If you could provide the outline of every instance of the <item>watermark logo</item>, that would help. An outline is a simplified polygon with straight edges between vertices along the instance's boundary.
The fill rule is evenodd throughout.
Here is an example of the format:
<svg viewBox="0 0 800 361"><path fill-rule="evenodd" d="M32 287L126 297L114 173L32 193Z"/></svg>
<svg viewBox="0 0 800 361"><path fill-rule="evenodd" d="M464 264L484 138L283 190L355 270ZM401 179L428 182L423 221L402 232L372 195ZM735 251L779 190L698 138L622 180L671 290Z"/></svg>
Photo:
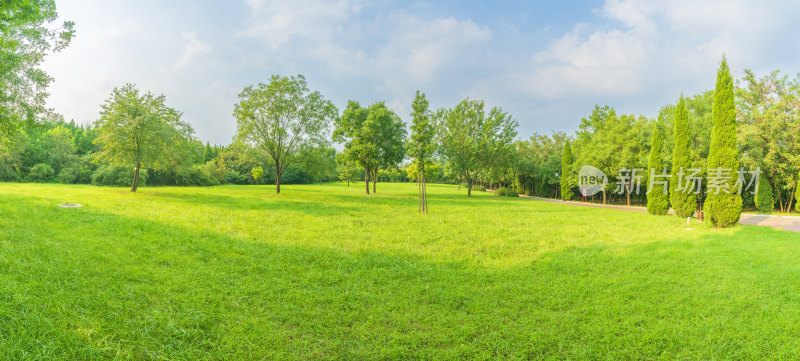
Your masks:
<svg viewBox="0 0 800 361"><path fill-rule="evenodd" d="M653 192L656 185L661 186L661 192L666 195L670 186L674 186L674 190L681 193L708 194L718 194L723 193L740 195L745 191L752 190L752 194L757 194L759 179L762 172L759 167L750 172L741 167L738 171L719 167L705 170L697 168L684 169L682 166L674 175L670 174L668 168L664 166L662 170L650 169L649 173L643 168L621 168L614 178L616 186L612 193L621 194L640 194L643 183L647 178L646 194ZM585 165L580 168L578 176L578 185L582 196L587 197L592 196L606 189L609 180L603 171L593 166ZM705 172L706 177L702 177Z"/></svg>
<svg viewBox="0 0 800 361"><path fill-rule="evenodd" d="M608 177L599 169L590 165L585 165L580 168L578 178L578 185L582 196L587 197L592 196L602 191L608 183Z"/></svg>

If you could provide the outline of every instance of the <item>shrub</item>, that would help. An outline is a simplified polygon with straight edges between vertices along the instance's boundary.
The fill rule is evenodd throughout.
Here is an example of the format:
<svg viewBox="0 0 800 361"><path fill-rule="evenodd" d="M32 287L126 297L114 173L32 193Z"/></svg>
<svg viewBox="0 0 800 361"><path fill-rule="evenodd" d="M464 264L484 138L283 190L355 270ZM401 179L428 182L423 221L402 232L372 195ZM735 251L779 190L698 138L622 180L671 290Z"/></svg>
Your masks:
<svg viewBox="0 0 800 361"><path fill-rule="evenodd" d="M118 186L131 186L133 182L133 177L134 173L132 169L128 167L116 166L109 166L98 169L92 176L92 183L97 185ZM147 182L148 172L140 171L139 178L139 186L144 186Z"/></svg>
<svg viewBox="0 0 800 361"><path fill-rule="evenodd" d="M54 174L54 169L49 165L44 163L40 163L33 166L30 170L28 176L29 180L34 182L38 182L42 183L51 181Z"/></svg>
<svg viewBox="0 0 800 361"><path fill-rule="evenodd" d="M500 187L495 193L498 196L506 196L508 189L504 187Z"/></svg>
<svg viewBox="0 0 800 361"><path fill-rule="evenodd" d="M519 197L519 195L516 191L512 190L507 190L506 194L504 195L507 197Z"/></svg>
<svg viewBox="0 0 800 361"><path fill-rule="evenodd" d="M757 208L762 212L768 213L773 211L774 202L772 188L766 177L760 175L759 180L757 187L757 192L755 196L755 203Z"/></svg>
<svg viewBox="0 0 800 361"><path fill-rule="evenodd" d="M245 176L235 171L231 170L232 171L228 171L225 175L227 183L232 184L236 184L240 185L244 184L248 184L248 178Z"/></svg>
<svg viewBox="0 0 800 361"><path fill-rule="evenodd" d="M219 181L210 175L210 174L203 165L198 164L190 167L181 167L175 174L175 184L181 186L204 186L219 185Z"/></svg>
<svg viewBox="0 0 800 361"><path fill-rule="evenodd" d="M69 184L74 183L77 177L75 169L71 168L63 168L59 173L57 177L59 183L65 184Z"/></svg>
<svg viewBox="0 0 800 361"><path fill-rule="evenodd" d="M485 187L481 186L473 186L473 190L482 192L486 192L486 191Z"/></svg>

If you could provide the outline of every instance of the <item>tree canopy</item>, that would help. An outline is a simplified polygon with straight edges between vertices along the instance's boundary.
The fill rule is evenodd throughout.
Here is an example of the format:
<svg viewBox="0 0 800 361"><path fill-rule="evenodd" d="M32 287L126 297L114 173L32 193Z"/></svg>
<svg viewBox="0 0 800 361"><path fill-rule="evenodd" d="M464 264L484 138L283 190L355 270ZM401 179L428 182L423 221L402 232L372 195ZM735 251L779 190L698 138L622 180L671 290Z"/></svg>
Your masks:
<svg viewBox="0 0 800 361"><path fill-rule="evenodd" d="M347 106L341 117L337 120L333 138L336 142L344 143L343 160L359 164L365 171L366 194L369 194L369 180L373 179L373 193L375 192L378 173L379 170L395 167L404 159L405 153L404 145L406 133L405 125L395 113L388 109L383 101L376 103L365 109L357 101L349 101Z"/></svg>
<svg viewBox="0 0 800 361"><path fill-rule="evenodd" d="M47 112L45 105L48 85L52 82L52 78L39 67L48 53L62 50L69 44L74 34L74 23L66 20L59 29L52 30L46 26L57 19L56 6L54 0L27 0L25 1L3 1L0 5L0 132L7 134L23 121L34 122Z"/></svg>
<svg viewBox="0 0 800 361"><path fill-rule="evenodd" d="M297 161L299 150L305 146L326 144L331 123L338 117L338 111L331 101L327 100L318 92L309 90L305 78L301 75L289 77L274 75L268 84L260 83L255 86L248 86L239 95L239 103L235 105L234 116L237 120L237 138L246 144L265 150L272 159L275 172L276 193L280 193L281 176L290 164Z"/></svg>
<svg viewBox="0 0 800 361"><path fill-rule="evenodd" d="M127 84L120 88L114 88L111 95L102 106L101 116L95 123L98 134L94 142L102 146L102 150L97 154L98 158L112 164L132 167L134 174L130 191L135 192L138 186L140 169L144 167L157 168L173 159L176 154L175 148L192 138L193 130L189 125L181 120L181 113L165 105L165 97L161 95L157 96L150 92L143 94L132 84Z"/></svg>
<svg viewBox="0 0 800 361"><path fill-rule="evenodd" d="M499 107L494 107L486 114L484 101L465 99L453 108L440 110L437 114L438 122L438 139L442 156L449 161L451 165L467 184L467 195L471 196L472 187L479 174L501 161L513 151L513 140L517 134L518 123L508 114Z"/></svg>

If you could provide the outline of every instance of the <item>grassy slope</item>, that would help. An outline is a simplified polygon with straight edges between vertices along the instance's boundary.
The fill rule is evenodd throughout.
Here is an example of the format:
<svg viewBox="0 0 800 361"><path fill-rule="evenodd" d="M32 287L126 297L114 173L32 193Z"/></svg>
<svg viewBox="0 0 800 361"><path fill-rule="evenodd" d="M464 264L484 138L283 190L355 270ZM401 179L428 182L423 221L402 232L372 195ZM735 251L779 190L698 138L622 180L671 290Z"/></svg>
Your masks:
<svg viewBox="0 0 800 361"><path fill-rule="evenodd" d="M472 200L448 186L429 186L431 215L417 215L414 185L378 184L378 196L364 197L360 185L285 186L283 195L274 196L272 187L144 188L136 195L123 189L74 186L0 184L0 359L359 359L562 358L585 359L766 358L793 357L800 353L800 235L753 226L718 231L695 225L691 231L677 218L502 198L478 192ZM63 202L83 203L83 209L63 209L54 205Z"/></svg>

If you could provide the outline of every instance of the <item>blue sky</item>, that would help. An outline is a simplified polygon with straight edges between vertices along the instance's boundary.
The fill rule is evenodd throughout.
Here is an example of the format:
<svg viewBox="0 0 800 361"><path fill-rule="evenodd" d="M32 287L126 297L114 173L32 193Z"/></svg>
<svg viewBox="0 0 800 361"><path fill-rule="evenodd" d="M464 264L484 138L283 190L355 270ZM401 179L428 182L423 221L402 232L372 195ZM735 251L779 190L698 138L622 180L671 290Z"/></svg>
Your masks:
<svg viewBox="0 0 800 361"><path fill-rule="evenodd" d="M167 97L168 104L183 112L201 140L227 145L236 130L232 107L243 87L267 80L271 74L304 74L310 86L343 108L349 98L367 104L383 100L406 121L415 90L426 92L433 107L451 106L466 97L482 99L511 113L520 124L520 138L556 130L573 131L595 104L610 104L620 112L654 116L662 105L674 102L681 92L692 94L714 87L716 65L725 52L736 77L747 67L761 73L777 68L795 75L799 70L800 49L795 39L800 30L800 3L789 1L656 1L640 0L505 2L461 1L420 1L304 0L158 1L56 0L62 18L76 21L77 37L68 49L48 57L43 67L55 78L48 104L67 119L92 123L113 87L129 82Z"/></svg>

